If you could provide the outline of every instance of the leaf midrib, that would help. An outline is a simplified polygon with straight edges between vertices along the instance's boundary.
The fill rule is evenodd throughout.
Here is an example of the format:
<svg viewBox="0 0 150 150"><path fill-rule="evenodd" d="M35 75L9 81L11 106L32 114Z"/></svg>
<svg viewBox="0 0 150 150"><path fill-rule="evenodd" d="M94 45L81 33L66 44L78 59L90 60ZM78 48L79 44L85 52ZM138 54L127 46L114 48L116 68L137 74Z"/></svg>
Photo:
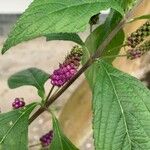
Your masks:
<svg viewBox="0 0 150 150"><path fill-rule="evenodd" d="M138 96L142 98L141 99L145 107L147 108L148 112L150 112L150 110L145 103L142 97L137 93ZM113 76L117 78L119 78L123 83L122 78L118 77L120 76L116 76L113 74L110 75ZM132 84L132 86L137 86L133 84ZM134 89L135 91L135 88Z"/></svg>
<svg viewBox="0 0 150 150"><path fill-rule="evenodd" d="M1 139L0 144L2 144L2 142L4 141L10 132L11 132L11 130L14 128L15 125L18 123L19 120L35 105L33 105L26 110L25 112L21 113L20 117L14 122L14 124L7 130L6 134L3 136L3 138ZM36 105L36 104L35 104Z"/></svg>
<svg viewBox="0 0 150 150"><path fill-rule="evenodd" d="M60 132L58 125L56 124L58 124L55 118L52 120L54 120L56 127L55 125L56 129L59 139L61 146L62 150L64 150L63 147L63 146L60 133L59 130Z"/></svg>
<svg viewBox="0 0 150 150"><path fill-rule="evenodd" d="M55 128L57 132L61 146L62 149L60 150L65 150L63 144L64 141L66 145L70 150L70 148L73 149L71 148L78 150L74 145L69 145L68 140L67 136L66 138L65 136L62 132L61 134L60 128L58 124L58 123L57 119L53 116L54 117L53 120L55 124Z"/></svg>
<svg viewBox="0 0 150 150"><path fill-rule="evenodd" d="M123 117L123 120L125 128L129 143L130 147L130 150L131 150L131 146L132 140L131 142L129 131L127 125L127 123L123 108L119 99L115 85L113 82L113 80L112 80L110 75L106 68L105 68L103 64L102 65L102 66L106 73L110 81L115 95L119 106L120 108L121 113Z"/></svg>
<svg viewBox="0 0 150 150"><path fill-rule="evenodd" d="M138 95L140 94L136 92L136 93L138 96L138 98L139 96L143 104L147 110L149 112L150 112L149 108L148 108L143 99L141 95ZM133 116L138 122L141 126L143 130L147 136L149 139L150 137L145 130L142 125L140 121L134 116ZM112 74L110 75L116 78L119 78L123 83L122 78L119 77L114 75L115 74ZM135 88L133 86L136 86L133 84L132 83L133 90L135 90ZM133 115L133 114L132 113L132 115Z"/></svg>
<svg viewBox="0 0 150 150"><path fill-rule="evenodd" d="M39 84L34 76L34 75L31 70L28 70L31 75L32 79L34 80L36 84L38 89L41 90L43 90L43 87Z"/></svg>

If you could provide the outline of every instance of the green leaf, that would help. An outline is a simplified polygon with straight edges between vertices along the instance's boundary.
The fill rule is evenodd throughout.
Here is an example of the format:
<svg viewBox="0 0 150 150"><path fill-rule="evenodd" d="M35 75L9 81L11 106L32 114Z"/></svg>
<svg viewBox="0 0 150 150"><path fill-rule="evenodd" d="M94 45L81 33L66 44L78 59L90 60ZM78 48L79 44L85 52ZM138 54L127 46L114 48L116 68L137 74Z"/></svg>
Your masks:
<svg viewBox="0 0 150 150"><path fill-rule="evenodd" d="M97 71L97 76L95 85L93 91L93 118L94 116L93 125L94 132L95 146L96 150L150 150L150 92L141 82L134 78L118 70L107 64L104 61L98 62L99 68Z"/></svg>
<svg viewBox="0 0 150 150"><path fill-rule="evenodd" d="M9 113L0 114L0 150L28 150L28 119L30 114L37 104L36 103L32 103L32 104L26 106L25 108L12 111L8 112Z"/></svg>
<svg viewBox="0 0 150 150"><path fill-rule="evenodd" d="M84 43L81 39L78 34L74 33L54 33L46 35L46 39L47 41L56 40L61 40L72 41L80 45L84 45Z"/></svg>
<svg viewBox="0 0 150 150"><path fill-rule="evenodd" d="M128 23L130 23L138 20L145 19L150 19L150 14L146 14L148 15L145 15L131 19Z"/></svg>
<svg viewBox="0 0 150 150"><path fill-rule="evenodd" d="M132 6L136 6L134 5L139 1L137 0L121 0L122 2L122 7L126 10L128 11L132 9L134 7ZM118 1L120 0L116 0Z"/></svg>
<svg viewBox="0 0 150 150"><path fill-rule="evenodd" d="M117 17L119 17L118 14L111 13L107 19L105 23L96 28L92 33L92 34L89 35L85 42L85 46L87 47L90 54L92 54L96 51L99 46L107 37L109 33L113 30L115 26L115 25L119 22L117 21L121 19ZM107 56L116 55L119 53L120 47L119 49L117 48L114 50L112 51L110 50L114 48L122 45L124 40L124 32L122 31L120 31L114 38L108 46L105 51L104 50L103 56ZM113 58L106 60L110 63L116 58Z"/></svg>
<svg viewBox="0 0 150 150"><path fill-rule="evenodd" d="M89 21L90 17L98 13L99 11L109 9L107 8L112 8L118 11L123 15L125 13L120 5L120 2L116 2L116 0L62 0L34 0L27 10L25 12L18 21L13 29L4 45L2 50L2 54L4 53L10 48L24 41L30 40L40 36L44 36L48 34L55 33L74 33L82 31L84 31Z"/></svg>
<svg viewBox="0 0 150 150"><path fill-rule="evenodd" d="M45 93L44 86L45 82L49 79L49 74L48 74L45 72L39 69L35 68L28 68L30 69L23 70L12 75L8 80L8 84L11 89L17 88L22 86L29 85L36 87L38 89L38 93L41 98L44 98Z"/></svg>
<svg viewBox="0 0 150 150"><path fill-rule="evenodd" d="M106 39L108 35L114 28L119 21L120 21L121 17L118 13L112 10L105 23L96 28L89 36L85 42L86 49L84 51L83 64L86 62L90 55L92 55L97 49L102 42ZM117 55L119 53L120 49L120 48L117 47L120 46L123 44L124 40L124 32L121 30L113 39L106 48L103 52L102 54L103 58L105 56ZM93 64L92 67L90 67L86 73L85 73L89 83L91 87L95 84L95 78L97 71L97 65L95 64ZM112 63L112 61L116 58L114 57L108 59L104 59L108 61L106 62Z"/></svg>
<svg viewBox="0 0 150 150"><path fill-rule="evenodd" d="M79 150L79 149L75 147L67 137L63 134L61 129L60 128L59 123L55 116L53 114L53 126L54 136L51 144L49 149L52 150Z"/></svg>

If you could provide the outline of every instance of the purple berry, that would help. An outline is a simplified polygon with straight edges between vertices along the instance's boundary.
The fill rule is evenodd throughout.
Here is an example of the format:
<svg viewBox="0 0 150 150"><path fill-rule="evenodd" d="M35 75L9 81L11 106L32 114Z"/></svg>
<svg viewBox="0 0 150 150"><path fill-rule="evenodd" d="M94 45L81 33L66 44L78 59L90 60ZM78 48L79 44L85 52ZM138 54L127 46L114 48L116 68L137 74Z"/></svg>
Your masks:
<svg viewBox="0 0 150 150"><path fill-rule="evenodd" d="M68 65L65 67L69 70L72 68L70 67L72 66Z"/></svg>
<svg viewBox="0 0 150 150"><path fill-rule="evenodd" d="M15 98L13 103L12 104L13 109L16 109L21 108L25 106L25 103L23 98Z"/></svg>
<svg viewBox="0 0 150 150"><path fill-rule="evenodd" d="M53 131L52 130L50 131L44 135L40 138L41 145L44 147L46 147L50 144L51 144L53 137Z"/></svg>
<svg viewBox="0 0 150 150"><path fill-rule="evenodd" d="M69 73L70 72L73 76L76 72L76 70L75 69L70 69Z"/></svg>

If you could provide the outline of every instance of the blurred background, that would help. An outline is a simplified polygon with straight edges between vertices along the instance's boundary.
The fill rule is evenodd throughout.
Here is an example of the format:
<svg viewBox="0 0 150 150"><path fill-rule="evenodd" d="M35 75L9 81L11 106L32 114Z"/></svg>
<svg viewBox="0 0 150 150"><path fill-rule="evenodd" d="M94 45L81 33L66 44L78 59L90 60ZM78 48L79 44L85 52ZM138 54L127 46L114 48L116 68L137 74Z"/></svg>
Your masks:
<svg viewBox="0 0 150 150"><path fill-rule="evenodd" d="M23 11L24 13L24 11L32 1L33 0L20 0L22 1L18 0L12 0L14 1L8 0L0 0L0 14L21 14Z"/></svg>
<svg viewBox="0 0 150 150"><path fill-rule="evenodd" d="M33 0L12 0L14 1L10 0L0 0L0 36L7 36L8 33L12 24L14 24L16 20L24 11L32 1Z"/></svg>
<svg viewBox="0 0 150 150"><path fill-rule="evenodd" d="M36 89L32 87L23 87L12 90L8 89L7 80L10 75L18 71L32 67L36 67L42 69L51 74L53 70L57 68L60 62L62 62L67 54L70 50L75 44L72 42L56 41L46 42L45 38L41 37L27 42L22 43L12 48L5 54L0 56L0 108L2 112L6 112L12 109L11 104L14 98L19 97L24 97L26 103L30 103L34 100L39 100ZM67 135L81 150L94 150L93 145L92 135L91 120L91 93L87 83L84 80L84 75L82 75L55 103L52 107L53 109L58 115L62 124L64 131ZM7 37L10 30L16 21L22 13L28 6L33 0L0 0L0 50L4 42ZM147 67L150 63L149 55L144 57L133 62L126 60L126 58L122 59L115 59L114 65L120 69L135 76L139 78L145 78L148 71L150 67ZM34 144L39 143L39 137L47 132L51 129L50 118L49 114L43 113L30 127L29 137L30 145ZM143 4L139 7L136 13L134 14L135 16L142 13L145 14L149 13L150 7L149 0L143 0ZM124 29L127 34L132 32L136 28L140 26L144 22L135 22ZM101 14L99 23L102 23L105 19L107 15L108 11L106 11ZM86 31L80 34L83 40L88 36L89 32L89 26ZM51 86L49 80L45 86L47 93ZM38 147L33 147L29 149L38 149Z"/></svg>

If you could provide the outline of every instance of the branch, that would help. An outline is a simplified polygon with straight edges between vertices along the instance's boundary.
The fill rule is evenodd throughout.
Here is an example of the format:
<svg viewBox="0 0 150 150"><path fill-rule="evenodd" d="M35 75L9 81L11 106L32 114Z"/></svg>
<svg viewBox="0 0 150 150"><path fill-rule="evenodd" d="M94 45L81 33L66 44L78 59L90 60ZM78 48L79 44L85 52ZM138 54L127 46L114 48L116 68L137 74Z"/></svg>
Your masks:
<svg viewBox="0 0 150 150"><path fill-rule="evenodd" d="M45 106L44 107L40 107L31 117L29 120L29 124L33 122L38 116L46 110L47 110L48 107L61 95L62 95L63 92L67 90L74 81L84 72L88 69L88 67L92 65L97 58L101 58L100 57L102 53L105 49L107 46L115 36L120 30L121 29L122 29L126 22L131 16L136 7L140 4L141 4L142 0L139 0L139 1L135 7L130 11L126 14L126 15L119 23L115 28L108 36L103 43L99 46L97 50L91 58L90 57L88 61L87 59L87 61L79 71L75 74L73 78L69 81L55 94L50 97L45 104Z"/></svg>
<svg viewBox="0 0 150 150"><path fill-rule="evenodd" d="M40 107L31 117L29 120L29 124L34 120L42 113L46 110L47 110L47 109L59 96L65 91L67 90L65 89L69 89L68 88L81 74L92 64L94 60L90 59L89 59L77 73L73 76L71 80L66 83L58 92L50 97L48 101L47 99L47 102L46 102L44 107Z"/></svg>

